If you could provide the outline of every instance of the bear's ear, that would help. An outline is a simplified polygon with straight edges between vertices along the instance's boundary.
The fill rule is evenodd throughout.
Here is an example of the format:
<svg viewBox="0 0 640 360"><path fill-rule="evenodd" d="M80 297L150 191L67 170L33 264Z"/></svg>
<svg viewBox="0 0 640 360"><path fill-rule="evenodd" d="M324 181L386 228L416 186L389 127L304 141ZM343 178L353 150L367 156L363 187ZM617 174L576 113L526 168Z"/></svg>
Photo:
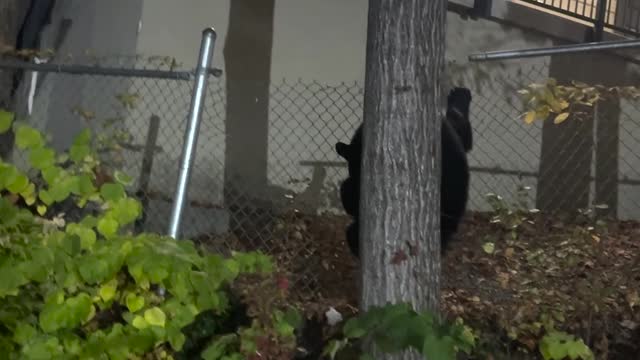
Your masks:
<svg viewBox="0 0 640 360"><path fill-rule="evenodd" d="M343 157L345 160L349 160L348 156L349 150L349 145L346 144L341 142L337 142L335 146L336 152L337 152L339 156Z"/></svg>

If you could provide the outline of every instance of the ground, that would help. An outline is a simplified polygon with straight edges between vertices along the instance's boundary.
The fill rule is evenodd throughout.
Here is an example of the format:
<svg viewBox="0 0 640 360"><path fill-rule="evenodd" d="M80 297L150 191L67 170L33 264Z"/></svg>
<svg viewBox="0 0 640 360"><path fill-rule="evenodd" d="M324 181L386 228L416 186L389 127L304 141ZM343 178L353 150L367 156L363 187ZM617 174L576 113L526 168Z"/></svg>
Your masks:
<svg viewBox="0 0 640 360"><path fill-rule="evenodd" d="M456 240L443 260L442 273L441 309L451 320L460 317L477 332L481 350L476 359L541 359L537 347L544 333L540 325L553 323L556 328L584 339L599 359L637 359L640 352L640 224L636 222L610 222L598 223L586 217L568 224L536 214L516 214L505 211L500 215L484 213L468 213ZM344 216L306 216L290 213L276 228L275 237L283 241L271 245L272 253L289 273L292 286L292 298L310 313L323 313L331 306L347 317L357 312L357 264L345 245L344 230L350 219Z"/></svg>

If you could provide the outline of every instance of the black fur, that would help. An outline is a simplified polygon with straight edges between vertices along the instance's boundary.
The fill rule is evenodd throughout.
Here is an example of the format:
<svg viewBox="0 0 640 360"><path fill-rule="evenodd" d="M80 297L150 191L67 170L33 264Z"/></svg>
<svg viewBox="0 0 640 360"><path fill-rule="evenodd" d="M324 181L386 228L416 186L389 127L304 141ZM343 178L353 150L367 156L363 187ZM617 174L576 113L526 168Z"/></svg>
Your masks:
<svg viewBox="0 0 640 360"><path fill-rule="evenodd" d="M472 148L473 143L472 134L472 129L469 118L470 102L471 104L472 96L470 90L466 88L456 87L449 92L447 99L447 110L446 117L456 131L462 142L465 152L469 152Z"/></svg>
<svg viewBox="0 0 640 360"><path fill-rule="evenodd" d="M442 122L441 137L442 154L441 177L441 250L445 251L449 242L458 229L459 224L465 212L468 198L469 177L469 170L466 153L472 149L472 131L469 119L469 107L471 99L471 92L465 88L454 88L448 95L447 117ZM362 152L362 125L359 125L349 145L341 142L336 143L336 152L348 162L349 177L343 181L340 187L341 200L346 212L353 217L353 222L347 227L346 234L347 242L351 251L354 256L359 257L359 206Z"/></svg>

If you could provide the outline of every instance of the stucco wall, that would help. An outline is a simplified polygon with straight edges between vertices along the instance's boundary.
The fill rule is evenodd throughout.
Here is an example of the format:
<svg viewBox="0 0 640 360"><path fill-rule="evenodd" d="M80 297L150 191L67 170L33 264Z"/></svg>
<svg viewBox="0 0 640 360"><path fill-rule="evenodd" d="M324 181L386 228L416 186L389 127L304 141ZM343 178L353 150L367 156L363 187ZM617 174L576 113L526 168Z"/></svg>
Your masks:
<svg viewBox="0 0 640 360"><path fill-rule="evenodd" d="M280 188L302 191L306 185L290 183L292 179L313 178L313 168L299 164L305 161L340 161L332 148L336 141L346 141L360 121L366 38L367 1L278 0L275 11L272 76L274 92L271 101L269 140L269 182ZM479 51L550 46L553 36L563 36L578 41L585 28L550 16L513 7L508 1L495 0L493 12L500 19L474 20L449 11L447 19L447 57L451 62L451 83L470 87L475 95L472 107L475 140L471 166L536 172L539 164L541 125L526 126L517 118L520 113L515 89L530 82L542 80L548 73L548 59L540 58L474 65L468 63L467 55ZM61 18L72 18L74 26L61 51L78 53L87 48L99 49L99 53L171 55L189 69L195 65L202 28L214 25L218 35L213 65L224 69L223 51L230 0L149 0L75 1L60 1L45 39L51 44L56 32L55 26ZM165 151L155 156L151 188L169 196L173 193L191 90L191 83L161 80L85 77L50 74L36 100L34 122L43 124L53 133L56 144L63 148L82 123L70 114L70 108L80 103L99 112L123 116L137 143L145 141L149 116L155 114L161 117L159 144ZM224 165L224 79L212 79L200 135L190 198L221 205ZM473 172L470 209L487 209L483 197L487 192L496 192L508 198L515 192L517 185L529 185L535 190L535 179ZM638 114L632 105L625 103L621 136L627 145L621 147L621 174L636 178L640 163L633 153L640 135L640 129L634 122ZM224 230L227 216L222 210L189 209L186 216L201 218L187 234ZM635 187L620 186L621 216L640 217L640 194ZM142 95L141 106L131 111L123 111L114 100L113 93L126 90ZM150 225L154 230L165 231L169 203L154 200ZM346 174L344 168L328 167L325 174L318 172L320 183L335 186ZM127 155L128 171L137 177L141 160L139 152ZM340 208L334 193L323 199L323 207ZM544 31L526 31L504 24L518 22ZM64 127L52 119L63 119Z"/></svg>

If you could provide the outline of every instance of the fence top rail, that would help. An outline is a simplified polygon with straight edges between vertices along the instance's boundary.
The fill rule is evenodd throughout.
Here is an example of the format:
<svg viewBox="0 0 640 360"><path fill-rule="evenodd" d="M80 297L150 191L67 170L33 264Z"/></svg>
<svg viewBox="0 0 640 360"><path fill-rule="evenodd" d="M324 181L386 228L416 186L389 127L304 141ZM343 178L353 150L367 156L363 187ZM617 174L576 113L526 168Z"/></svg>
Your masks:
<svg viewBox="0 0 640 360"><path fill-rule="evenodd" d="M635 39L625 40L601 42L595 42L556 46L550 47L535 48L516 50L493 51L480 53L470 54L468 57L469 61L473 61L478 62L483 61L502 60L548 56L559 54L566 54L612 50L615 50L640 47L640 40Z"/></svg>
<svg viewBox="0 0 640 360"><path fill-rule="evenodd" d="M122 68L71 64L42 63L38 64L22 61L0 59L0 70L25 70L43 72L61 73L83 75L92 75L122 77L151 78L158 79L187 80L191 80L195 74L195 70L187 71L153 70L147 69ZM215 77L220 77L222 74L222 69L210 68L208 72Z"/></svg>

